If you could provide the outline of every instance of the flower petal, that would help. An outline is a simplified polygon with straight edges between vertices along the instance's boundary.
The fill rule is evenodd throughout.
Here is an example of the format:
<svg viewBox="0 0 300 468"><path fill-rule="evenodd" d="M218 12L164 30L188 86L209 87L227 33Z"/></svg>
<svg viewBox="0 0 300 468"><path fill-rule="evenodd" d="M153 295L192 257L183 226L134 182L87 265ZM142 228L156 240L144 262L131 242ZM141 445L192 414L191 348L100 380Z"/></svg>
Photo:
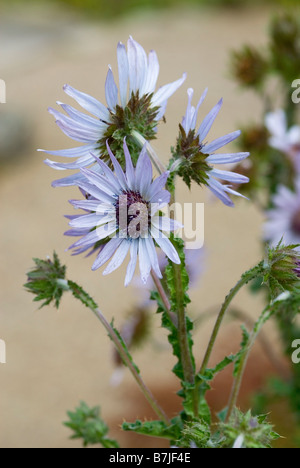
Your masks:
<svg viewBox="0 0 300 468"><path fill-rule="evenodd" d="M178 80L172 83L165 85L158 89L158 90L154 95L152 101L153 106L159 106L164 102L170 98L172 94L174 94L178 88L182 85L186 78L186 73L184 73L182 77Z"/></svg>
<svg viewBox="0 0 300 468"><path fill-rule="evenodd" d="M207 115L204 119L197 133L199 136L201 142L205 139L211 128L217 116L221 109L223 103L223 99L221 99L217 104Z"/></svg>
<svg viewBox="0 0 300 468"><path fill-rule="evenodd" d="M162 274L160 268L157 254L154 243L152 237L148 237L145 241L145 245L147 249L148 255L152 268L156 275L160 278L162 278Z"/></svg>
<svg viewBox="0 0 300 468"><path fill-rule="evenodd" d="M120 97L121 105L124 109L127 103L127 88L128 84L129 68L127 54L125 45L120 42L119 41L117 48L117 55L118 67L119 79Z"/></svg>
<svg viewBox="0 0 300 468"><path fill-rule="evenodd" d="M176 264L181 264L180 259L178 254L175 248L168 238L165 236L160 232L160 235L154 237L155 241L167 256L172 262Z"/></svg>
<svg viewBox="0 0 300 468"><path fill-rule="evenodd" d="M105 92L107 104L110 110L114 110L116 106L118 103L118 89L115 82L111 68L110 66L109 68L106 79L105 86Z"/></svg>
<svg viewBox="0 0 300 468"><path fill-rule="evenodd" d="M221 200L226 206L232 207L235 205L226 193L225 187L219 182L211 177L209 177L208 182L208 186L209 188L215 196Z"/></svg>
<svg viewBox="0 0 300 468"><path fill-rule="evenodd" d="M60 150L51 151L42 149L38 149L37 151L42 152L53 155L54 156L58 156L72 158L84 156L88 154L92 151L96 151L96 146L97 145L94 144L90 145L84 145L79 147Z"/></svg>
<svg viewBox="0 0 300 468"><path fill-rule="evenodd" d="M219 179L235 183L247 183L249 182L249 178L241 174L229 171L227 171L216 169L214 169L210 171L210 175L219 178Z"/></svg>
<svg viewBox="0 0 300 468"><path fill-rule="evenodd" d="M183 227L183 225L177 221L169 218L165 216L154 216L151 221L152 225L159 230L168 232L175 231Z"/></svg>
<svg viewBox="0 0 300 468"><path fill-rule="evenodd" d="M123 189L126 190L128 187L127 181L124 173L119 163L113 154L109 146L108 142L107 140L106 145L107 149L113 165L115 170L116 175L119 182Z"/></svg>
<svg viewBox="0 0 300 468"><path fill-rule="evenodd" d="M146 283L151 271L151 264L148 253L146 245L146 239L140 238L139 239L139 263L141 278L144 284Z"/></svg>
<svg viewBox="0 0 300 468"><path fill-rule="evenodd" d="M210 155L206 158L206 162L214 164L227 164L236 163L241 161L247 158L250 154L251 153L243 152L239 152L241 153L237 153L217 154L212 154Z"/></svg>
<svg viewBox="0 0 300 468"><path fill-rule="evenodd" d="M122 242L116 251L112 259L106 268L103 273L103 275L107 275L111 273L121 266L125 259L128 253L130 246L131 243L127 240L122 239L124 240Z"/></svg>
<svg viewBox="0 0 300 468"><path fill-rule="evenodd" d="M159 73L159 64L156 52L153 50L151 50L148 56L148 62L147 75L144 80L144 83L140 91L142 95L147 94L151 94L154 92L156 85Z"/></svg>
<svg viewBox="0 0 300 468"><path fill-rule="evenodd" d="M241 131L237 131L233 132L217 139L208 144L207 144L202 148L202 152L205 154L209 154L213 153L217 150L224 146L225 146L236 139L241 135Z"/></svg>
<svg viewBox="0 0 300 468"><path fill-rule="evenodd" d="M125 280L125 287L127 287L131 281L133 277L135 270L137 262L137 261L138 241L132 241L130 247L130 255L131 257L127 268Z"/></svg>
<svg viewBox="0 0 300 468"><path fill-rule="evenodd" d="M123 240L124 239L117 238L113 238L106 244L102 250L98 255L92 267L92 271L96 270L105 264L112 256Z"/></svg>
<svg viewBox="0 0 300 468"><path fill-rule="evenodd" d="M67 95L68 95L77 101L79 105L92 114L97 116L101 120L107 121L111 118L109 112L105 106L97 100L91 96L85 93L79 91L66 84L63 88Z"/></svg>
<svg viewBox="0 0 300 468"><path fill-rule="evenodd" d="M136 184L136 189L143 195L147 194L151 184L153 175L152 165L147 153L147 148L145 144L141 152L137 162L135 174Z"/></svg>

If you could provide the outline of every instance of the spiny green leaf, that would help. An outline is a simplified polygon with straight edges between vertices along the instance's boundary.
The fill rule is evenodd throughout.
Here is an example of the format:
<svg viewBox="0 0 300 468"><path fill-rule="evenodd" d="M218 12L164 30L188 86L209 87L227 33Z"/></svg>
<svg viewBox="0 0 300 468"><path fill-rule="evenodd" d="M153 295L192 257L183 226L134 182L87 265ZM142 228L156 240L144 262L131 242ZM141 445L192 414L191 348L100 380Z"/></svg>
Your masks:
<svg viewBox="0 0 300 468"><path fill-rule="evenodd" d="M81 402L79 407L75 409L75 412L68 412L69 421L68 421L63 424L74 432L70 439L82 439L84 446L100 444L105 448L118 448L119 446L117 442L107 437L108 427L100 416L100 407L90 408L85 402Z"/></svg>
<svg viewBox="0 0 300 468"><path fill-rule="evenodd" d="M58 308L63 294L68 288L65 278L66 272L66 267L60 264L60 261L55 251L53 254L53 261L49 258L45 260L34 258L35 268L27 274L28 281L24 286L28 291L36 295L34 301L44 301L40 307L41 308L53 302L56 308Z"/></svg>
<svg viewBox="0 0 300 468"><path fill-rule="evenodd" d="M180 418L174 418L171 422L171 426L167 426L163 421L150 421L142 422L138 420L133 423L124 422L121 428L125 431L129 431L134 432L148 436L165 438L168 439L175 440L179 439L181 432L182 428L182 424Z"/></svg>
<svg viewBox="0 0 300 468"><path fill-rule="evenodd" d="M97 309L98 306L91 296L80 286L74 282L70 280L69 279L68 284L70 289L75 298L79 299L86 307L93 309Z"/></svg>

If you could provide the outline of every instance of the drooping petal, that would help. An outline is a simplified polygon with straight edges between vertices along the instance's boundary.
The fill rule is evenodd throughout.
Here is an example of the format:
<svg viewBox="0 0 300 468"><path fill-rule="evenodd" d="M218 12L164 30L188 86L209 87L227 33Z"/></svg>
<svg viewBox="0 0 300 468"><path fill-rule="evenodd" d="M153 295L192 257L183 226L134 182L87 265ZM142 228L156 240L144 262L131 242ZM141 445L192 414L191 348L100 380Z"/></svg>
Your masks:
<svg viewBox="0 0 300 468"><path fill-rule="evenodd" d="M42 149L38 149L37 151L42 152L53 155L54 156L58 156L72 158L84 156L90 153L91 152L96 150L96 145L94 144L90 144L92 145L84 145L79 147L60 150L51 151Z"/></svg>
<svg viewBox="0 0 300 468"><path fill-rule="evenodd" d="M111 273L121 266L125 259L128 253L130 247L130 243L131 242L124 238L122 242L116 251L112 259L106 268L103 273L103 275L107 275Z"/></svg>
<svg viewBox="0 0 300 468"><path fill-rule="evenodd" d="M164 252L171 261L176 264L180 264L180 259L178 254L175 248L168 238L161 232L156 229L156 228L152 227L151 232L153 237L155 241Z"/></svg>
<svg viewBox="0 0 300 468"><path fill-rule="evenodd" d="M211 169L210 175L226 181L240 184L241 183L247 183L249 182L249 178L241 174L229 171L226 171L217 169L213 169L212 171Z"/></svg>
<svg viewBox="0 0 300 468"><path fill-rule="evenodd" d="M133 165L131 156L126 143L126 139L124 139L123 148L124 148L124 152L126 163L126 177L128 185L131 190L135 190L135 171Z"/></svg>
<svg viewBox="0 0 300 468"><path fill-rule="evenodd" d="M127 287L131 281L133 277L135 270L137 262L138 245L138 241L132 241L130 247L130 261L129 261L126 273L125 282L125 287Z"/></svg>
<svg viewBox="0 0 300 468"><path fill-rule="evenodd" d="M148 253L147 248L145 244L147 239L139 238L139 264L141 276L141 278L144 284L146 283L151 271L151 264Z"/></svg>
<svg viewBox="0 0 300 468"><path fill-rule="evenodd" d="M113 238L106 244L102 250L98 255L92 267L92 270L96 270L105 264L112 256L123 240L124 239L117 238Z"/></svg>
<svg viewBox="0 0 300 468"><path fill-rule="evenodd" d="M162 279L162 274L160 268L157 254L153 240L151 236L149 236L145 241L145 245L147 250L149 259L153 270L158 277Z"/></svg>
<svg viewBox="0 0 300 468"><path fill-rule="evenodd" d="M212 192L216 196L227 206L232 207L235 205L226 193L225 188L221 183L211 177L209 177L208 182L208 186L209 188Z"/></svg>

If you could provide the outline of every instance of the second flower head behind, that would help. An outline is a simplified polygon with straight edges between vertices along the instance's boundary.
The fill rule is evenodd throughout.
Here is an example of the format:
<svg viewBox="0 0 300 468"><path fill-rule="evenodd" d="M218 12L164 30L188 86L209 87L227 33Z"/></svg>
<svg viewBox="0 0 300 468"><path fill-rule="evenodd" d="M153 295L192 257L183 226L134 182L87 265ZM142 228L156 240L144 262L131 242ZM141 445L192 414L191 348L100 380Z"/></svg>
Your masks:
<svg viewBox="0 0 300 468"><path fill-rule="evenodd" d="M75 184L85 193L85 200L70 200L73 207L85 210L88 214L71 217L69 225L73 228L65 234L81 238L70 247L78 253L91 249L99 251L97 257L91 269L96 270L110 261L103 274L108 274L119 268L130 251L130 257L125 280L125 286L129 284L132 279L138 259L142 281L146 282L152 269L158 277L162 277L159 265L155 244L160 247L172 262L179 264L180 260L177 252L165 233L175 230L183 226L165 216L156 215L170 202L170 193L164 189L169 173L165 172L153 181L152 165L144 146L139 157L135 168L125 141L124 142L124 156L126 163L125 173L107 144L107 148L115 173L102 161L96 158L99 166L99 172L92 169L81 169L82 179Z"/></svg>
<svg viewBox="0 0 300 468"><path fill-rule="evenodd" d="M234 205L228 194L242 196L227 184L221 183L218 179L234 184L249 183L249 178L243 175L230 171L221 170L214 167L215 164L220 165L237 163L248 157L249 153L244 152L230 153L221 153L215 154L216 151L222 148L236 139L240 136L241 132L238 131L228 134L208 143L205 140L223 104L222 98L217 104L207 115L202 122L198 130L196 130L196 126L199 109L208 93L206 88L196 107L192 106L193 89L188 89L188 103L185 115L180 126L180 131L174 155L174 159L172 168L181 176L189 187L192 180L202 186L208 186L212 193L220 199L225 205L230 206Z"/></svg>
<svg viewBox="0 0 300 468"><path fill-rule="evenodd" d="M123 167L124 161L124 155L122 147L124 137L129 137L134 130L145 140L150 141L155 138L158 121L163 118L168 100L182 84L186 77L185 73L180 79L163 86L155 91L159 73L159 65L156 53L152 49L148 56L142 46L130 37L127 44L127 49L122 43L118 43L117 54L119 81L119 90L115 81L112 70L109 66L105 86L106 106L93 97L77 90L68 85L64 85L64 91L78 103L82 108L93 116L92 117L68 105L58 102L65 114L50 107L49 112L54 115L57 124L68 137L84 145L78 147L64 150L47 151L41 150L51 155L60 157L75 158L75 161L64 163L56 162L48 159L44 162L56 170L78 169L89 166L95 162L91 152L110 164L110 160L106 145L107 139L116 158ZM53 182L53 186L61 186L74 185L81 176L77 174ZM133 144L132 140L128 139L128 145ZM134 152L131 157L135 157Z"/></svg>

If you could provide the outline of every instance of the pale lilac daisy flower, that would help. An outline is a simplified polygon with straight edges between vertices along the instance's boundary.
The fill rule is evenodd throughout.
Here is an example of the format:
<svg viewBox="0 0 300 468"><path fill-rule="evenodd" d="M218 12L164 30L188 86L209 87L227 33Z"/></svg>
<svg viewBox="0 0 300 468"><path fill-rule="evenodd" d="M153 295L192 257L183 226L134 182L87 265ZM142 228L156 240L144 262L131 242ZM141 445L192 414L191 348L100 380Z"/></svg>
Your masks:
<svg viewBox="0 0 300 468"><path fill-rule="evenodd" d="M67 85L64 86L64 91L88 112L92 117L68 105L58 102L65 113L50 108L49 112L53 114L57 124L66 135L72 139L81 143L81 146L70 149L51 151L40 150L52 155L70 158L75 158L75 161L59 163L48 159L44 162L56 170L78 169L89 166L95 162L92 153L100 157L106 162L111 163L106 147L107 139L117 159L121 164L123 138L128 137L134 130L140 132L142 137L148 141L155 138L157 123L164 115L168 99L184 82L186 75L176 81L161 87L155 92L159 71L159 63L155 51L150 51L148 58L142 46L130 37L127 44L127 48L120 42L117 47L117 55L119 79L119 90L116 84L111 67L108 71L105 86L106 106L94 98ZM77 174L54 182L54 186L74 185L81 176Z"/></svg>
<svg viewBox="0 0 300 468"><path fill-rule="evenodd" d="M284 244L288 245L291 244L300 244L300 178L298 178L295 184L295 192L284 186L279 186L277 193L273 198L272 201L274 208L266 212L267 220L263 227L263 234L264 240L268 241L269 244L275 247L280 241L282 239Z"/></svg>
<svg viewBox="0 0 300 468"><path fill-rule="evenodd" d="M300 126L295 125L288 129L287 118L285 112L281 109L276 110L278 111L268 113L265 118L265 124L270 134L269 145L274 148L282 152L290 158L294 165L297 172L300 173Z"/></svg>
<svg viewBox="0 0 300 468"><path fill-rule="evenodd" d="M241 132L237 131L226 135L208 143L205 140L223 104L222 98L218 103L208 114L202 122L198 130L196 130L196 126L199 109L205 98L207 93L207 89L205 90L198 103L196 108L192 106L193 89L188 89L188 103L185 115L180 126L180 133L177 144L176 153L178 160L174 162L172 169L175 168L189 186L192 180L196 181L199 185L206 185L225 205L230 206L234 205L228 194L243 196L232 189L230 185L222 184L220 180L234 184L249 183L248 177L242 175L231 171L227 171L215 168L214 165L220 165L237 163L248 157L249 153L244 152L230 153L221 153L215 154L216 151L222 148L236 139L240 136Z"/></svg>
<svg viewBox="0 0 300 468"><path fill-rule="evenodd" d="M130 282L134 273L138 258L142 281L146 282L152 268L158 277L162 278L155 246L155 242L173 262L179 264L180 260L177 252L165 233L175 230L182 226L174 220L156 214L170 202L170 193L164 189L169 173L165 172L153 181L152 166L151 162L144 147L140 154L135 169L125 140L124 143L124 154L126 162L126 171L124 172L107 144L107 148L115 173L102 161L97 158L102 174L92 169L81 169L83 180L77 182L78 187L89 195L89 199L69 201L73 206L84 210L89 213L70 220L69 224L76 231L72 233L82 237L69 248L86 250L100 247L104 243L91 269L96 270L111 260L103 273L105 275L115 271L123 262L130 251L130 261L128 265L125 281L126 287Z"/></svg>

